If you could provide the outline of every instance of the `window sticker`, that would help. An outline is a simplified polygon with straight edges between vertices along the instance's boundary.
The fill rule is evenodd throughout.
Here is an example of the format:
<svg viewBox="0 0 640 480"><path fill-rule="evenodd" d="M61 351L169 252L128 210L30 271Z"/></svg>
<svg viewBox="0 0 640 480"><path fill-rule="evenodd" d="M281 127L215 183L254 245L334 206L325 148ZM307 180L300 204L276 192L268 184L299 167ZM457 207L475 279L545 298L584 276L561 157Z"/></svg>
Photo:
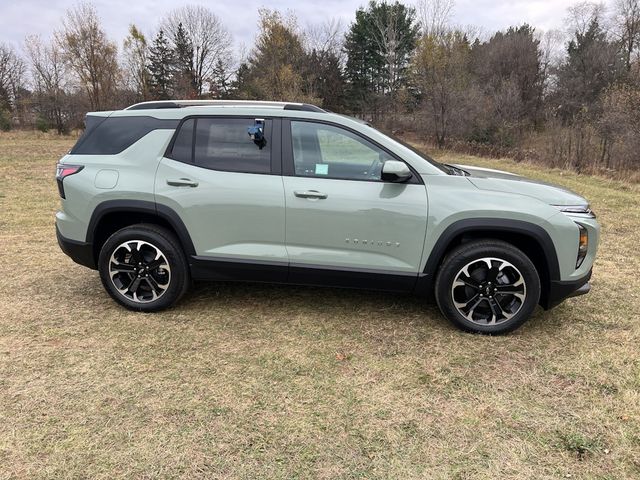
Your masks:
<svg viewBox="0 0 640 480"><path fill-rule="evenodd" d="M328 175L328 171L329 165L327 164L315 164L315 174L318 175Z"/></svg>

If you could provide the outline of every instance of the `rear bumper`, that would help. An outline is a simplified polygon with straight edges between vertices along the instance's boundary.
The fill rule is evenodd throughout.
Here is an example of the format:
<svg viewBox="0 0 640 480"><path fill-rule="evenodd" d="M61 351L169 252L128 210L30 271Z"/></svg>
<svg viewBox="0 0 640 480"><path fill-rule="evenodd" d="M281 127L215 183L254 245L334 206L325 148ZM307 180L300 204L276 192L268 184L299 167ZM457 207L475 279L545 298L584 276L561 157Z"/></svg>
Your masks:
<svg viewBox="0 0 640 480"><path fill-rule="evenodd" d="M589 293L591 286L589 281L593 272L590 270L587 275L578 279L570 281L551 281L549 292L547 298L541 304L544 309L551 309L559 304L567 298L583 295Z"/></svg>
<svg viewBox="0 0 640 480"><path fill-rule="evenodd" d="M93 245L90 243L68 239L62 236L56 224L56 234L58 243L62 251L74 261L74 262L92 269L97 269L93 253Z"/></svg>

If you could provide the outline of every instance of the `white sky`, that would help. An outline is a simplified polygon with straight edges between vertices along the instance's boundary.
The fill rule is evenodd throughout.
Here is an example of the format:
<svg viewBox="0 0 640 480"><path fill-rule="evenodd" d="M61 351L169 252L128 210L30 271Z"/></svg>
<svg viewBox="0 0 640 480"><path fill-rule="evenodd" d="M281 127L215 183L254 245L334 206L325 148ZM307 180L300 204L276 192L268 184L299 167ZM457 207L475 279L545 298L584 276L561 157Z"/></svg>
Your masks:
<svg viewBox="0 0 640 480"><path fill-rule="evenodd" d="M232 34L236 50L242 45L250 46L257 28L258 9L263 6L283 11L294 10L300 24L319 23L331 18L341 19L345 29L353 19L357 7L367 4L368 0L213 0L174 1L170 0L93 0L107 33L121 46L130 23L134 23L147 35L152 35L163 16L176 7L189 3L200 4L209 8L221 18ZM514 25L529 23L539 30L564 29L567 7L579 1L573 0L457 0L453 14L453 23L460 25L476 25L488 33ZM25 35L34 33L46 38L58 27L65 10L75 4L76 0L0 0L0 43L7 43L21 49ZM405 4L413 4L415 0L405 0Z"/></svg>

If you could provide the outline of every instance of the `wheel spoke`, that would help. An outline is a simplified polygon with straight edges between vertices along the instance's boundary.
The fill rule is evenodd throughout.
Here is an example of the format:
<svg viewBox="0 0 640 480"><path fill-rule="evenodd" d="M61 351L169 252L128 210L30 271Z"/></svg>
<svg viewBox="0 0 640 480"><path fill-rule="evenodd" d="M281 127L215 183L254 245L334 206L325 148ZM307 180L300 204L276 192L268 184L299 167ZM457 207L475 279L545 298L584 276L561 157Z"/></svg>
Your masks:
<svg viewBox="0 0 640 480"><path fill-rule="evenodd" d="M159 294L160 293L166 289L168 285L164 284L159 284L155 278L151 275L147 276L145 279L155 293Z"/></svg>
<svg viewBox="0 0 640 480"><path fill-rule="evenodd" d="M126 272L127 273L131 273L136 271L136 267L133 265L125 263L112 262L111 269L112 274L114 274Z"/></svg>
<svg viewBox="0 0 640 480"><path fill-rule="evenodd" d="M498 282L497 281L497 278L500 271L500 266L494 265L493 264L487 273L487 278L486 276L487 281L494 283Z"/></svg>
<svg viewBox="0 0 640 480"><path fill-rule="evenodd" d="M151 271L155 270L160 267L166 267L166 260L162 257L163 258L156 259L152 261L147 264L149 271Z"/></svg>
<svg viewBox="0 0 640 480"><path fill-rule="evenodd" d="M476 294L465 302L453 302L458 309L464 316L470 320L474 320L472 318L473 314L480 303L487 299L479 295L481 294Z"/></svg>
<svg viewBox="0 0 640 480"><path fill-rule="evenodd" d="M457 286L467 286L475 290L479 289L479 283L472 278L468 276L468 275L464 277L460 274L454 283L454 287Z"/></svg>
<svg viewBox="0 0 640 480"><path fill-rule="evenodd" d="M144 262L140 251L141 242L139 241L137 242L130 242L129 246L129 249L131 253L132 258L135 262L136 264ZM132 249L131 244L135 246Z"/></svg>
<svg viewBox="0 0 640 480"><path fill-rule="evenodd" d="M504 316L504 312L499 302L494 299L489 299L489 303L493 316L491 323L495 323L498 319L500 319Z"/></svg>
<svg viewBox="0 0 640 480"><path fill-rule="evenodd" d="M133 279L127 288L127 292L134 293L136 293L139 287L141 282L141 278L139 277L134 277Z"/></svg>

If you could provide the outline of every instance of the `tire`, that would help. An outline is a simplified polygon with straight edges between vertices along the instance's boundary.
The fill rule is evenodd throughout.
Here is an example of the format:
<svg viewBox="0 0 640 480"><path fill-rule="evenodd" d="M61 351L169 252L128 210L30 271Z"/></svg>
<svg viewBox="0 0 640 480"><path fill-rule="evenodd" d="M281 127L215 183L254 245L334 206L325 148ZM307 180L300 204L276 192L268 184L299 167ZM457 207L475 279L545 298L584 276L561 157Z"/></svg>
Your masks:
<svg viewBox="0 0 640 480"><path fill-rule="evenodd" d="M111 235L101 248L98 265L101 280L105 289L116 302L130 310L150 312L166 309L176 303L186 292L190 283L189 269L186 257L175 235L166 229L152 224L139 224L123 228Z"/></svg>
<svg viewBox="0 0 640 480"><path fill-rule="evenodd" d="M539 301L541 288L539 275L533 263L521 250L506 242L488 239L465 243L457 247L446 256L437 275L435 287L436 300L443 315L459 328L469 332L488 334L501 334L515 330L527 321Z"/></svg>

